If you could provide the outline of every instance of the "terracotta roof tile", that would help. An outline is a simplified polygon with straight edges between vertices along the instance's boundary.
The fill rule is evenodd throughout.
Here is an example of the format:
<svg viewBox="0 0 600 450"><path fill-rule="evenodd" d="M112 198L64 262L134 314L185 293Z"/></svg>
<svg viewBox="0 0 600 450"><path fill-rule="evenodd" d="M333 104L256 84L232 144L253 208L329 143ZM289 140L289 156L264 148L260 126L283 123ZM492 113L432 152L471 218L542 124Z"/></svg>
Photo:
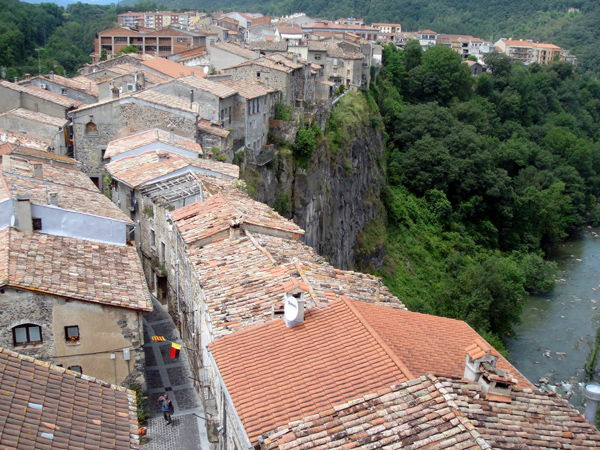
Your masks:
<svg viewBox="0 0 600 450"><path fill-rule="evenodd" d="M215 82L200 78L192 76L180 78L177 81L185 84L191 87L196 88L214 95L220 98L224 99L236 94L236 90L222 83Z"/></svg>
<svg viewBox="0 0 600 450"><path fill-rule="evenodd" d="M26 93L39 98L49 101L65 108L66 109L76 108L84 104L83 103L58 94L53 93L35 86L24 86L6 81L0 80L0 86L20 92Z"/></svg>
<svg viewBox="0 0 600 450"><path fill-rule="evenodd" d="M393 359L356 317L345 302L337 302L321 311L313 308L306 312L304 322L287 328L283 320L277 320L232 334L212 343L210 348L242 422L252 442L256 442L258 434L322 410L329 410L349 399L358 397L390 384L406 381L407 377ZM248 371L248 367L262 368L267 361L271 367L276 367L284 376L274 376L267 384L263 375L272 371Z"/></svg>
<svg viewBox="0 0 600 450"><path fill-rule="evenodd" d="M51 191L57 193L58 207L64 209L111 219L128 223L134 224L118 207L102 194L86 175L80 171L51 164L41 163L42 177L35 178L34 167L38 162L12 154L3 156L0 177L4 182L9 195L13 197L22 196L29 197L32 203L49 205L48 195Z"/></svg>
<svg viewBox="0 0 600 450"><path fill-rule="evenodd" d="M148 101L149 102L154 103L172 108L195 113L199 112L199 103L193 102L190 106L190 101L179 97L165 94L151 90L144 90L132 95L133 97Z"/></svg>
<svg viewBox="0 0 600 450"><path fill-rule="evenodd" d="M63 128L68 122L68 120L64 118L59 118L51 116L38 112L31 111L24 108L17 108L0 114L0 118L10 116L21 118L38 122L43 124L55 126L58 132L58 128Z"/></svg>
<svg viewBox="0 0 600 450"><path fill-rule="evenodd" d="M240 56L249 60L253 60L258 58L256 52L250 49L242 48L237 44L230 42L214 42L211 46L218 49Z"/></svg>
<svg viewBox="0 0 600 450"><path fill-rule="evenodd" d="M185 66L176 62L163 58L158 58L142 61L142 65L155 70L172 78L178 78L182 76L194 75L201 78L205 77L203 70L191 67Z"/></svg>
<svg viewBox="0 0 600 450"><path fill-rule="evenodd" d="M6 143L23 145L40 151L46 151L52 147L52 139L40 137L28 134L21 133L7 130L0 127L0 142L6 142Z"/></svg>
<svg viewBox="0 0 600 450"><path fill-rule="evenodd" d="M159 129L151 129L115 140L108 143L105 154L105 159L151 144L155 142L159 142L171 145L192 152L202 155L203 153L201 145L190 139L173 134L173 142L171 142L170 133Z"/></svg>
<svg viewBox="0 0 600 450"><path fill-rule="evenodd" d="M170 174L174 174L185 169L203 174L226 177L230 179L239 178L239 166L205 159L189 157L162 150L148 151L140 155L127 157L107 164L106 168L113 177L134 188Z"/></svg>
<svg viewBox="0 0 600 450"><path fill-rule="evenodd" d="M138 255L134 247L106 244L73 238L37 233L26 233L7 227L0 231L0 248L6 248L0 255L3 259L0 264L6 272L0 280L0 284L25 289L29 289L54 295L90 302L145 311L152 311L152 305Z"/></svg>
<svg viewBox="0 0 600 450"><path fill-rule="evenodd" d="M135 393L120 386L115 386L78 373L0 348L0 387L5 403L10 406L10 414L3 414L0 418L0 447L5 448L25 449L34 448L73 449L84 448L97 448L140 449L137 431L137 407L135 403ZM76 396L68 395L76 391Z"/></svg>
<svg viewBox="0 0 600 450"><path fill-rule="evenodd" d="M78 161L63 155L56 154L48 151L43 151L21 145L15 144L5 143L0 145L0 155L11 154L20 155L25 158L46 161L50 161L50 160L70 166L74 168L78 167L82 164Z"/></svg>

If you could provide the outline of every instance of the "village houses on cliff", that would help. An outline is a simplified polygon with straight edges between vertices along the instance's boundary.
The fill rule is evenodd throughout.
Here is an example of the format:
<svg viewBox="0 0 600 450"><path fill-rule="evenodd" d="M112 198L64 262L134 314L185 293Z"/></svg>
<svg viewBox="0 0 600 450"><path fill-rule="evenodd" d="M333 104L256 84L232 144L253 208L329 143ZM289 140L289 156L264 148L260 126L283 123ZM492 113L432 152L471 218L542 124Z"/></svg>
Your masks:
<svg viewBox="0 0 600 450"><path fill-rule="evenodd" d="M411 312L375 276L335 268L303 242L304 230L266 205L250 198L239 169L264 165L277 156L268 134L276 127L298 127L275 120L278 107L289 106L293 118L321 126L343 88L357 90L369 87L372 65L378 63L376 41L405 39L400 24L366 24L359 18L319 21L296 15L276 21L251 12L207 15L130 12L119 18L119 26L97 34L94 62L72 80L52 74L0 85L0 135L0 361L0 387L21 410L14 427L0 435L0 445L12 445L17 427L32 443L41 437L69 446L62 414L51 420L32 410L49 411L57 401L53 390L33 391L26 407L11 388L45 376L54 384L76 385L86 394L88 422L114 430L108 436L90 427L90 439L109 439L125 448L138 448L132 392L112 385L144 384L143 314L152 310L152 296L165 306L177 324L204 410L207 433L216 448L417 448L428 445L440 448L544 448L599 447L600 433L566 401L540 391L465 322ZM426 45L438 40L464 56L483 53L486 44L480 40L422 30L417 37ZM130 45L139 46L139 54L116 55ZM38 434L24 430L31 421L41 428ZM251 37L262 36L265 42L251 42Z"/></svg>

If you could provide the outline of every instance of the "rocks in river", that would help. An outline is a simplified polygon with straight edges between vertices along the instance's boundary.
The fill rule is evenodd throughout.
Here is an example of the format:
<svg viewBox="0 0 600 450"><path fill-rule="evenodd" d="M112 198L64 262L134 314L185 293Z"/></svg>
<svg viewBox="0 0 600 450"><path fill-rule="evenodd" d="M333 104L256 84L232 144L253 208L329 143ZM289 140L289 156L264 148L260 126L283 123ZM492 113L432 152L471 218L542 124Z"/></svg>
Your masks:
<svg viewBox="0 0 600 450"><path fill-rule="evenodd" d="M567 400L569 400L573 394L573 391L569 391L565 394L564 398Z"/></svg>
<svg viewBox="0 0 600 450"><path fill-rule="evenodd" d="M547 358L551 358L551 354L550 351L545 351L543 354L543 356Z"/></svg>
<svg viewBox="0 0 600 450"><path fill-rule="evenodd" d="M595 304L598 302L594 299L590 299L589 301L594 304Z"/></svg>
<svg viewBox="0 0 600 450"><path fill-rule="evenodd" d="M542 385L546 385L551 381L546 377L542 377L537 381Z"/></svg>
<svg viewBox="0 0 600 450"><path fill-rule="evenodd" d="M577 258L576 261L578 262L582 262L582 259Z"/></svg>
<svg viewBox="0 0 600 450"><path fill-rule="evenodd" d="M567 355L566 354L565 352L556 352L557 357L558 355L559 360L562 360L563 357Z"/></svg>

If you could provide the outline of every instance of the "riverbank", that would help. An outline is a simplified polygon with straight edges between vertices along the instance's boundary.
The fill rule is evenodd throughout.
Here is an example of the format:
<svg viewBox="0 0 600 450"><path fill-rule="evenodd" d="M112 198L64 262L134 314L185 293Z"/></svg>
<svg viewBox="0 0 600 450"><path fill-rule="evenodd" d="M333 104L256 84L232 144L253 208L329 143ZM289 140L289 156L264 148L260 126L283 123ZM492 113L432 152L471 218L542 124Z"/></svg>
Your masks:
<svg viewBox="0 0 600 450"><path fill-rule="evenodd" d="M507 347L511 354L511 361L520 372L534 383L545 389L552 390L568 398L575 406L580 407L583 402L582 388L586 378L584 366L594 342L598 320L596 316L600 307L600 238L596 229L584 228L570 240L562 244L557 253L552 259L558 264L559 278L555 290L548 294L529 297L523 311L521 324L515 328L516 338L507 340Z"/></svg>

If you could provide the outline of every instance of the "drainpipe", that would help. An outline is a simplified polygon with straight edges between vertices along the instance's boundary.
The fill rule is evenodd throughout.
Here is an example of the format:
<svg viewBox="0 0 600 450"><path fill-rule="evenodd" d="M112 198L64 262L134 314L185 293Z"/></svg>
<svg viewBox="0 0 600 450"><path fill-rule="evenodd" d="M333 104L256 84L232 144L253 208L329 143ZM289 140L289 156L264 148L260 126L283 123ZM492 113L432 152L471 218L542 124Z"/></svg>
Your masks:
<svg viewBox="0 0 600 450"><path fill-rule="evenodd" d="M597 410L600 399L600 385L596 384L587 384L584 390L584 395L586 399L585 416L586 420L593 425L595 424Z"/></svg>

